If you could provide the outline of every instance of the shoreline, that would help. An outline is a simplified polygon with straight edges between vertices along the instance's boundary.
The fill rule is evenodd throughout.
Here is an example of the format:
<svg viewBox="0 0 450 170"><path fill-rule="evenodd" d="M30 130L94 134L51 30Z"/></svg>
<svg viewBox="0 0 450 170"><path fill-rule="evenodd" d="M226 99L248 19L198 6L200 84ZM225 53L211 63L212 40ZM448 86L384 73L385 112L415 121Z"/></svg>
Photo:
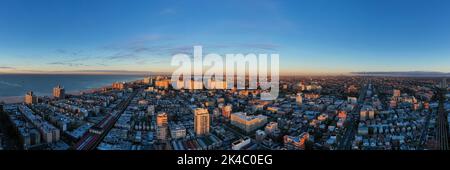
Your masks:
<svg viewBox="0 0 450 170"><path fill-rule="evenodd" d="M106 85L104 86L99 87L95 88L91 88L82 90L75 90L66 92L66 94L67 94L75 96L79 96L83 94L95 93L96 92L100 91L105 88L110 88L113 86L109 85ZM0 102L4 102L6 104L18 104L24 102L24 100L25 94L22 96L0 96ZM46 95L38 96L39 97L52 97L52 94L48 94L50 95ZM139 80L128 81L127 83L133 82L142 81L142 79L137 79Z"/></svg>
<svg viewBox="0 0 450 170"><path fill-rule="evenodd" d="M4 102L6 104L13 104L22 103L24 100L24 96L3 96L1 97L0 98L0 102Z"/></svg>
<svg viewBox="0 0 450 170"><path fill-rule="evenodd" d="M24 96L0 96L0 102L4 102L6 104L15 104L22 103L24 100L25 93ZM104 86L97 88L93 88L89 89L81 90L66 92L66 94L70 95L77 96L88 93L92 93L97 92L105 88L112 87L110 86ZM51 93L50 95L46 95L38 96L39 97L52 97Z"/></svg>

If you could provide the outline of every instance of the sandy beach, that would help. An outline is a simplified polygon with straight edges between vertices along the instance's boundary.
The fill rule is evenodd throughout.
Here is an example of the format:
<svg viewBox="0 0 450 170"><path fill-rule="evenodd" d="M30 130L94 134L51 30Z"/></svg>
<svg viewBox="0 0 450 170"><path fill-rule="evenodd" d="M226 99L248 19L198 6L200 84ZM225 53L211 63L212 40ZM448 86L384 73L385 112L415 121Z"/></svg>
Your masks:
<svg viewBox="0 0 450 170"><path fill-rule="evenodd" d="M0 97L0 102L3 102L7 104L19 103L23 102L24 98L24 96L8 96L6 97Z"/></svg>
<svg viewBox="0 0 450 170"><path fill-rule="evenodd" d="M3 102L7 104L22 103L24 100L25 93L24 96L7 96L1 97L0 95L0 102ZM72 91L66 92L66 94L75 95L75 96L84 94L89 93L93 93L102 90L103 88L107 88L112 86L104 86L104 87L88 89L84 90L76 91ZM50 97L52 96L50 95L46 95ZM40 97L45 97L43 96L37 96Z"/></svg>
<svg viewBox="0 0 450 170"><path fill-rule="evenodd" d="M76 96L84 94L93 93L100 91L105 88L111 88L111 86L103 86L101 87L88 89L76 91L69 91L65 93L68 94ZM1 97L0 95L0 102L3 102L7 104L22 103L24 100L25 93L24 96L7 96ZM136 80L134 81L129 81L132 82L136 82L141 80ZM51 97L51 93L50 95L46 95L46 96ZM40 97L45 97L43 96L37 96Z"/></svg>

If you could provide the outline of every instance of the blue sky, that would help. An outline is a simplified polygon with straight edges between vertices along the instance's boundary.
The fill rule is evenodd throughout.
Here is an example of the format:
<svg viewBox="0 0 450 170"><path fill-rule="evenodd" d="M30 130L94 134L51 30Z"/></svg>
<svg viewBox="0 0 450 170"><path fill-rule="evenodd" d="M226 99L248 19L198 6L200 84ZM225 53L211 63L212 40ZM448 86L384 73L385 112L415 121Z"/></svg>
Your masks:
<svg viewBox="0 0 450 170"><path fill-rule="evenodd" d="M171 55L181 52L190 53L193 45L202 45L205 53L212 52L221 54L230 53L280 53L281 73L344 73L356 71L433 71L450 72L450 1L446 0L266 0L229 0L225 1L193 0L180 1L170 0L159 1L153 0L1 0L0 4L0 72L48 72L143 71L166 72L174 69L170 64Z"/></svg>

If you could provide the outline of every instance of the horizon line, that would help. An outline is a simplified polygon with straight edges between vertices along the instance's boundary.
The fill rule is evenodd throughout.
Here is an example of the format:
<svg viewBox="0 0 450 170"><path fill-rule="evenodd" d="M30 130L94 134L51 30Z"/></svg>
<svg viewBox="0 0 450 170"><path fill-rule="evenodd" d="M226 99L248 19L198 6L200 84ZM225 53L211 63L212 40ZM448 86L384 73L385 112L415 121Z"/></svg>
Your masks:
<svg viewBox="0 0 450 170"><path fill-rule="evenodd" d="M432 76L430 77L443 76L445 77L450 76L450 72L432 71L354 71L352 72L298 72L284 73L280 73L280 76L396 76L403 77L407 76L418 77L425 77ZM30 72L32 71L22 72L0 72L0 75L118 75L141 76L164 75L171 75L171 72L165 72L143 71L139 71L117 70L85 70L81 71L79 70L77 71L58 71L60 72L52 71L38 71Z"/></svg>

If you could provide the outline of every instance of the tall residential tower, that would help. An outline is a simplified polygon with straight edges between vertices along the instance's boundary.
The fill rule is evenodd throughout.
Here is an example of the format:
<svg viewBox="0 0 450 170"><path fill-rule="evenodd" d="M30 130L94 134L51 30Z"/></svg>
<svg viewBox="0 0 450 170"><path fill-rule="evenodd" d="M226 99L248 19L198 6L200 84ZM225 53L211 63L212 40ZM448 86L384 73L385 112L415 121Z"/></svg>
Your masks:
<svg viewBox="0 0 450 170"><path fill-rule="evenodd" d="M209 134L210 124L210 120L208 110L203 108L196 108L194 112L194 130L197 136L202 136L208 134Z"/></svg>

